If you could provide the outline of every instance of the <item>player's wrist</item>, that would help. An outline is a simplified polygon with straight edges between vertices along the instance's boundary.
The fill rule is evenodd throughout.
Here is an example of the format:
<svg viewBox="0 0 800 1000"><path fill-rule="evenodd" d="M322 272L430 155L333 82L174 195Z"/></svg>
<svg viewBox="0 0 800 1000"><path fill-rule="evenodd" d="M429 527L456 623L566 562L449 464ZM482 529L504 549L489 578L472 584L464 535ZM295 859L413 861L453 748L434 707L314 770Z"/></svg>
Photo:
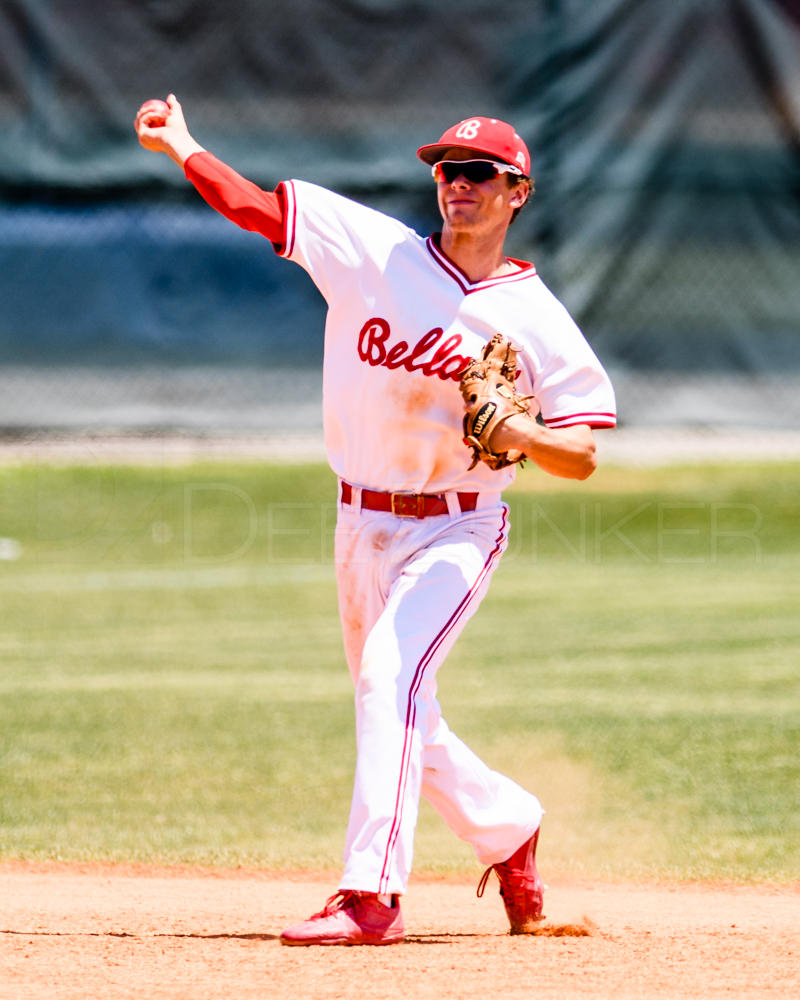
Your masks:
<svg viewBox="0 0 800 1000"><path fill-rule="evenodd" d="M527 413L518 413L510 416L496 427L491 437L490 444L493 451L500 453L515 451L523 452L528 458L533 458L531 452L535 450L539 438L540 426L536 421L534 417Z"/></svg>
<svg viewBox="0 0 800 1000"><path fill-rule="evenodd" d="M170 142L169 146L165 151L169 157L183 169L190 156L200 152L206 152L205 148L198 143L189 135L174 140Z"/></svg>

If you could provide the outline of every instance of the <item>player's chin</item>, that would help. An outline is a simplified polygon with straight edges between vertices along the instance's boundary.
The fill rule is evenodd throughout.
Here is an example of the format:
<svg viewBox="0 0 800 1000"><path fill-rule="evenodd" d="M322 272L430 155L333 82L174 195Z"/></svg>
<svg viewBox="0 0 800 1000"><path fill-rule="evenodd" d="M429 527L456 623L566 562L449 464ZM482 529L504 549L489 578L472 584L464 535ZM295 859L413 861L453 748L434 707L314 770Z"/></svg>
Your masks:
<svg viewBox="0 0 800 1000"><path fill-rule="evenodd" d="M473 228L479 220L473 204L466 204L448 205L444 214L444 219L452 230L468 230Z"/></svg>

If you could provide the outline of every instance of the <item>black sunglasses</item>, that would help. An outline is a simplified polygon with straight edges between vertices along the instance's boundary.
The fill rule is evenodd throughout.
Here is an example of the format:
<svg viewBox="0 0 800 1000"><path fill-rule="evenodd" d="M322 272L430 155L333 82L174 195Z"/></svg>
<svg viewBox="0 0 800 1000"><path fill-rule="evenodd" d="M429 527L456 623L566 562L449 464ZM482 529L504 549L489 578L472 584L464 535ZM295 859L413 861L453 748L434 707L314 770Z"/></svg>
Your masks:
<svg viewBox="0 0 800 1000"><path fill-rule="evenodd" d="M452 183L457 177L462 176L470 183L481 183L491 180L504 173L511 173L522 177L522 171L514 165L487 160L478 159L461 161L457 160L437 162L432 168L432 175L437 182Z"/></svg>

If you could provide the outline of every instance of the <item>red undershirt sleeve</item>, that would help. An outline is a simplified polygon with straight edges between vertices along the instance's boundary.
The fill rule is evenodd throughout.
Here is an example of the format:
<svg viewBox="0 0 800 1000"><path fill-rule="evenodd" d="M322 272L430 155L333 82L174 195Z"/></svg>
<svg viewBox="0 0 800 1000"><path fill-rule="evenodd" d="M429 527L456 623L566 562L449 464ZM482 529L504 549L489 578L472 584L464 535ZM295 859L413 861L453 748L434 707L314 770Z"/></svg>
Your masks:
<svg viewBox="0 0 800 1000"><path fill-rule="evenodd" d="M245 230L260 233L277 246L281 246L285 236L283 199L278 192L265 191L240 175L209 152L198 152L188 157L184 164L185 175L211 207Z"/></svg>

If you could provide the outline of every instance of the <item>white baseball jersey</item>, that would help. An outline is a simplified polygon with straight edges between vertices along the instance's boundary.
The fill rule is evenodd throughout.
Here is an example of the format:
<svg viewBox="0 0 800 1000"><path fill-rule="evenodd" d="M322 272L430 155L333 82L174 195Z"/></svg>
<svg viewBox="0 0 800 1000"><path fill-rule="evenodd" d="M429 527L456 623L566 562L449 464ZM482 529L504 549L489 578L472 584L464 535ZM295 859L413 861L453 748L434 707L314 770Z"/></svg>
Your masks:
<svg viewBox="0 0 800 1000"><path fill-rule="evenodd" d="M608 428L615 425L615 397L606 373L568 312L544 285L532 264L516 261L518 272L473 283L439 248L435 237L424 238L397 220L310 183L294 180L281 185L286 208L285 237L280 254L300 264L309 274L328 304L323 367L323 423L329 462L334 472L347 481L376 490L436 493L451 490L475 492L501 490L513 480L516 466L494 472L481 462L469 472L471 453L462 443L463 402L458 388L459 372L498 331L520 348L518 391L536 394L546 425L555 428L579 424Z"/></svg>

